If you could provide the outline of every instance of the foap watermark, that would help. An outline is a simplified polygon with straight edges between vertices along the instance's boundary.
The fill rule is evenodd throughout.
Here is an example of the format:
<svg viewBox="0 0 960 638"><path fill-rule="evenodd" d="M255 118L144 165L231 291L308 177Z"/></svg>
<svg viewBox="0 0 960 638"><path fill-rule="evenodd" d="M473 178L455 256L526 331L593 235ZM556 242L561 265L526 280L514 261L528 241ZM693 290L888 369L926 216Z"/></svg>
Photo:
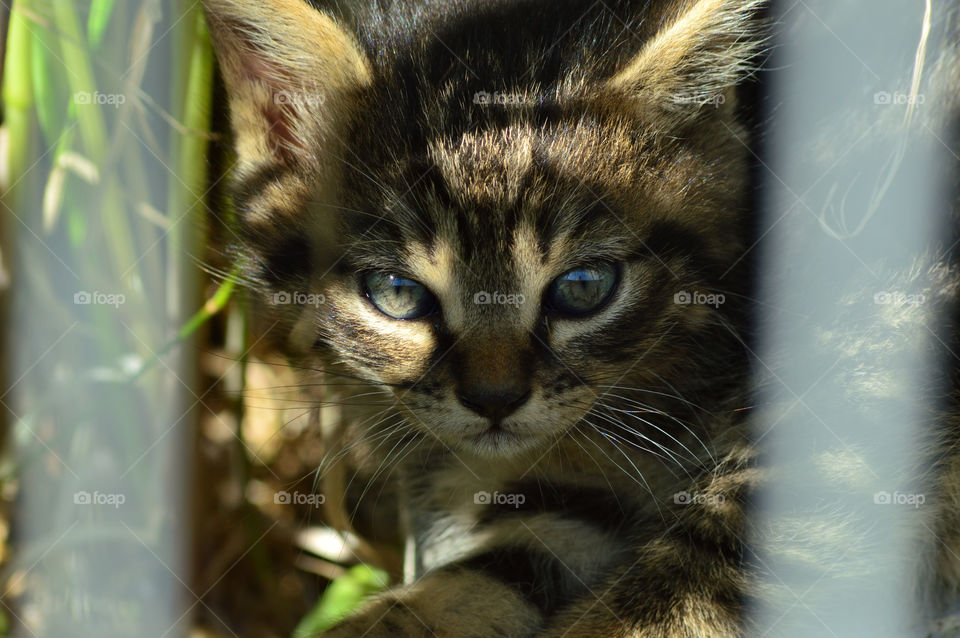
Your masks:
<svg viewBox="0 0 960 638"><path fill-rule="evenodd" d="M909 93L897 92L879 91L874 94L873 100L876 105L921 105L925 103L925 94L919 94L913 95Z"/></svg>
<svg viewBox="0 0 960 638"><path fill-rule="evenodd" d="M75 305L109 305L116 308L125 303L126 299L122 293L105 293L97 291L90 292L88 291L79 291L73 294L73 301Z"/></svg>
<svg viewBox="0 0 960 638"><path fill-rule="evenodd" d="M474 494L474 503L478 505L501 505L514 507L515 509L521 507L525 502L525 495L521 493L503 493L496 491L492 493L485 491L479 491Z"/></svg>
<svg viewBox="0 0 960 638"><path fill-rule="evenodd" d="M477 305L511 305L517 307L525 303L525 296L519 293L513 294L509 294L496 291L492 293L484 291L474 294L474 303Z"/></svg>
<svg viewBox="0 0 960 638"><path fill-rule="evenodd" d="M680 505L721 505L727 500L724 494L710 494L699 492L680 491L673 495L673 503Z"/></svg>
<svg viewBox="0 0 960 638"><path fill-rule="evenodd" d="M318 293L305 293L297 291L280 291L272 294L272 301L273 305L284 305L319 306L325 304L326 300L325 295Z"/></svg>
<svg viewBox="0 0 960 638"><path fill-rule="evenodd" d="M678 305L706 305L716 307L724 304L726 300L725 295L721 293L709 293L698 291L688 292L690 291L679 291L674 296L674 303Z"/></svg>
<svg viewBox="0 0 960 638"><path fill-rule="evenodd" d="M273 98L276 105L291 105L301 107L318 107L324 104L326 98L324 94L319 92L302 92L282 90L274 93Z"/></svg>
<svg viewBox="0 0 960 638"><path fill-rule="evenodd" d="M306 505L314 507L319 507L325 503L325 494L302 493L297 491L291 493L283 490L274 493L274 503L281 505Z"/></svg>
<svg viewBox="0 0 960 638"><path fill-rule="evenodd" d="M73 94L73 103L79 105L89 105L112 106L116 109L126 102L126 96L121 93L102 93L98 91L90 92L84 91L80 91Z"/></svg>
<svg viewBox="0 0 960 638"><path fill-rule="evenodd" d="M921 493L908 493L896 491L892 492L884 491L878 491L873 496L874 503L880 505L906 505L918 508L925 503L926 499L925 494Z"/></svg>
<svg viewBox="0 0 960 638"><path fill-rule="evenodd" d="M874 302L876 305L913 306L919 306L926 303L926 296L920 293L906 293L899 291L883 291L874 294Z"/></svg>
<svg viewBox="0 0 960 638"><path fill-rule="evenodd" d="M474 104L485 106L490 105L517 106L532 104L534 100L522 93L495 92L491 93L485 91L481 91L474 94L473 101Z"/></svg>
<svg viewBox="0 0 960 638"><path fill-rule="evenodd" d="M725 94L720 93L715 94L677 94L672 97L672 102L681 105L711 106L718 107L726 102Z"/></svg>
<svg viewBox="0 0 960 638"><path fill-rule="evenodd" d="M82 491L74 492L73 501L75 505L82 505L111 506L117 509L124 504L126 500L126 496L122 493L105 493L97 491L92 492Z"/></svg>

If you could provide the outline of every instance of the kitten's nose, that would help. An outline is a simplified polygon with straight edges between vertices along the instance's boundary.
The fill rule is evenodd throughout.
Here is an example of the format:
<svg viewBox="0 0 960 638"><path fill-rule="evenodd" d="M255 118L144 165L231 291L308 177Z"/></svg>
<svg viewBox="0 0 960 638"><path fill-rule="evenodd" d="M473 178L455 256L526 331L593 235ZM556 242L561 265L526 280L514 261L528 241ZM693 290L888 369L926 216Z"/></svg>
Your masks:
<svg viewBox="0 0 960 638"><path fill-rule="evenodd" d="M529 399L531 392L529 388L517 387L477 387L457 395L461 404L480 415L495 421L500 421L514 412Z"/></svg>
<svg viewBox="0 0 960 638"><path fill-rule="evenodd" d="M495 422L502 420L520 408L530 398L532 383L532 353L530 349L528 336L513 337L500 333L495 336L480 336L462 344L453 358L454 375L456 379L456 396L461 404L474 412Z"/></svg>

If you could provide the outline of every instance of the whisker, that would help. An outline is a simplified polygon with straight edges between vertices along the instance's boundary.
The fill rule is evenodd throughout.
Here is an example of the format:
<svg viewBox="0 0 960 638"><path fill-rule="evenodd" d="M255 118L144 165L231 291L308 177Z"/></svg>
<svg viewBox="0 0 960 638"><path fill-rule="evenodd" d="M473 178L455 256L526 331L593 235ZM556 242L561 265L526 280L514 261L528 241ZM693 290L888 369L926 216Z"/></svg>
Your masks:
<svg viewBox="0 0 960 638"><path fill-rule="evenodd" d="M402 426L404 420L402 416L392 413L389 408L381 411L365 419L357 424L357 427L362 426L368 421L375 420L373 424L366 427L367 431L372 431L379 427L385 422L391 418L396 416L400 417L397 422L384 427L381 431L371 435L364 435L359 440L352 444L339 450L333 459L328 459L329 452L325 454L318 465L318 469L322 468L325 464L329 463L328 469L321 474L320 478L324 477L329 469L347 453L359 445L368 444L374 441L387 438ZM378 449L379 445L374 450Z"/></svg>
<svg viewBox="0 0 960 638"><path fill-rule="evenodd" d="M642 487L644 487L654 500L654 503L662 517L657 497L652 490L643 474L628 456L620 448L614 441L613 445L614 449L621 453L636 472L640 479L639 480L632 474L611 458L596 441L589 437L585 437L587 441L594 445L610 462L625 474L629 478ZM597 428L594 424L588 422L592 427Z"/></svg>
<svg viewBox="0 0 960 638"><path fill-rule="evenodd" d="M686 472L684 467L680 460L676 458L671 450L638 431L628 427L612 418L592 409L588 414L602 418L606 421L616 426L624 429L645 441L650 443L663 451L667 456L628 440L623 441L627 443L662 459L671 461ZM612 436L614 434L600 428L597 424L589 422L588 423L599 430ZM670 471L668 466L665 465L666 468Z"/></svg>
<svg viewBox="0 0 960 638"><path fill-rule="evenodd" d="M401 437L391 450L386 454L378 466L377 470L371 475L358 498L357 503L351 515L351 522L358 512L366 495L376 482L380 475L383 471L389 469L388 473L384 478L384 482L389 474L401 462L417 447L418 437ZM393 453L401 442L404 444L396 455L397 457L395 461L390 458ZM383 488L385 485L381 487L381 494Z"/></svg>
<svg viewBox="0 0 960 638"><path fill-rule="evenodd" d="M682 442L666 430L658 426L654 423L642 417L635 413L621 410L620 413L631 417L658 431L679 445L683 450L689 454L691 459L702 465L697 456ZM686 425L681 422L680 423L694 438L704 449L711 461L715 464L716 460L711 452L701 438ZM614 409L604 404L603 407L609 410Z"/></svg>
<svg viewBox="0 0 960 638"><path fill-rule="evenodd" d="M596 386L599 389L622 390L630 392L640 392L646 394L650 394L676 400L686 406L695 408L701 412L710 415L709 411L678 394L672 394L646 388L633 387L618 385L604 385L600 384Z"/></svg>
<svg viewBox="0 0 960 638"><path fill-rule="evenodd" d="M716 460L712 452L706 445L698 434L688 425L674 416L668 413L642 402L615 394L610 393L605 396L615 397L638 406L651 413L663 416L669 419L686 430L703 448L712 462L716 464ZM656 429L676 442L680 445L690 454L693 459L699 459L685 445L669 433L653 423L639 416L636 412L620 408L601 401L598 399L597 403L600 403L609 410L630 416Z"/></svg>
<svg viewBox="0 0 960 638"><path fill-rule="evenodd" d="M585 437L588 436L584 433L574 430L572 433L571 439L597 467L600 473L617 502L622 512L623 510L623 506L620 500L618 491L613 486L603 467L589 451L585 448L576 440L576 436L579 434Z"/></svg>

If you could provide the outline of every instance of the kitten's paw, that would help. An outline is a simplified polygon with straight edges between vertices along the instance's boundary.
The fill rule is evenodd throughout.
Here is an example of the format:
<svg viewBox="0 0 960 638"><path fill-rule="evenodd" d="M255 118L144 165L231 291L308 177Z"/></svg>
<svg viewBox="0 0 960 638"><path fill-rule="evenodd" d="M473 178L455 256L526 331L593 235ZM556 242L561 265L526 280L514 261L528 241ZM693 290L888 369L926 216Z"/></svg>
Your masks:
<svg viewBox="0 0 960 638"><path fill-rule="evenodd" d="M322 638L501 638L506 635L515 638L531 638L543 623L540 613L512 588L482 575L464 569L430 574L414 584L389 590L369 601L356 615L349 617L325 634Z"/></svg>
<svg viewBox="0 0 960 638"><path fill-rule="evenodd" d="M394 638L432 638L458 634L448 632L444 633L429 625L421 615L399 600L380 600L357 615L347 618L324 634L322 638Z"/></svg>
<svg viewBox="0 0 960 638"><path fill-rule="evenodd" d="M541 623L540 615L532 608L516 605L516 601L494 596L477 596L475 588L472 598L462 595L454 596L442 591L417 592L416 596L391 597L375 600L357 615L349 617L324 634L321 638L500 638L507 636L514 638L532 638Z"/></svg>

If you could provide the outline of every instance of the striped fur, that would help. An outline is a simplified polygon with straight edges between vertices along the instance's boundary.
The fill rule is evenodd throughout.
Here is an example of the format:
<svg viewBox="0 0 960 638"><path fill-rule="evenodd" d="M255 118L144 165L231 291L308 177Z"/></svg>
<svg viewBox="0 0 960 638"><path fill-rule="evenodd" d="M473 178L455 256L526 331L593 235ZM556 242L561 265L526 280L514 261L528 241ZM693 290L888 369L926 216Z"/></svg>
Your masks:
<svg viewBox="0 0 960 638"><path fill-rule="evenodd" d="M265 313L277 322L293 360L340 385L363 384L340 397L349 416L342 441L372 486L387 475L399 489L415 551L408 557L414 580L371 601L364 610L329 632L329 637L730 637L744 635L743 611L756 592L747 569L748 493L767 476L750 439L747 351L749 264L740 261L750 228L749 135L737 118L736 92L763 46L756 17L763 0L624 0L620 2L469 0L337 3L314 10L299 0L205 0L227 89L238 154L235 176L240 261ZM606 306L590 316L575 318L548 313L541 303L552 280L572 268L600 262L617 264L619 284ZM372 271L395 273L427 285L442 312L407 322L379 313L362 292L361 274ZM495 427L456 396L476 387L529 388L529 399ZM723 295L726 303L677 303L687 294ZM485 292L514 302L477 303Z"/></svg>

